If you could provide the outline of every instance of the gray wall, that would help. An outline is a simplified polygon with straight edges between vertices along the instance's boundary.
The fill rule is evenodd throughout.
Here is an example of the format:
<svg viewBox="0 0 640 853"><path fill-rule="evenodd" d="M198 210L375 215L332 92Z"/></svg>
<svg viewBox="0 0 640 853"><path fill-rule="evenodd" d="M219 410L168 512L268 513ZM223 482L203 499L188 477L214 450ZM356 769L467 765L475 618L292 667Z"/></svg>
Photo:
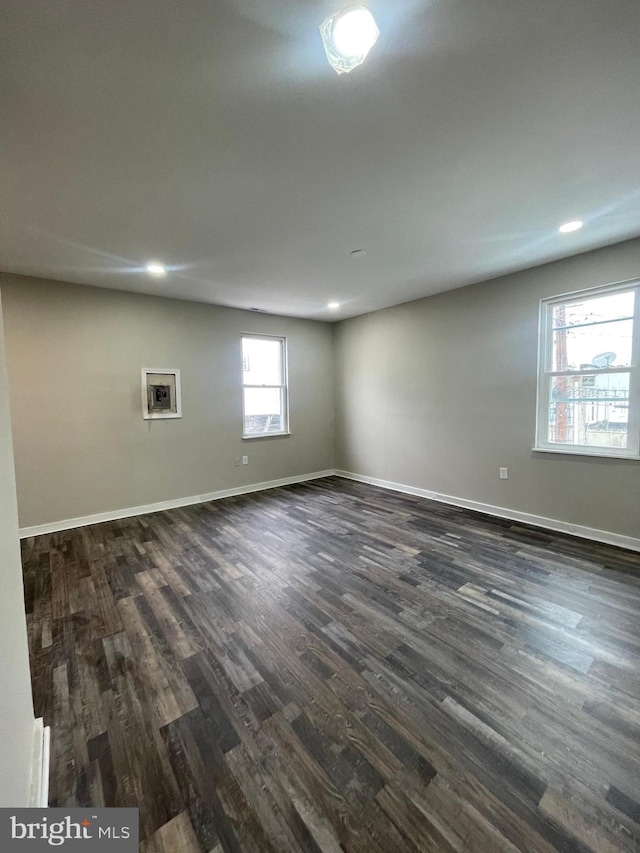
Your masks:
<svg viewBox="0 0 640 853"><path fill-rule="evenodd" d="M23 527L234 488L270 480L307 474L333 467L333 377L332 328L329 324L259 314L195 303L4 274L2 278L8 368L12 409L20 523ZM286 335L288 340L291 436L242 441L240 332ZM183 419L144 421L141 413L140 368L180 368L182 383ZM249 466L234 468L234 457L249 455Z"/></svg>
<svg viewBox="0 0 640 853"><path fill-rule="evenodd" d="M18 533L18 523L7 382L5 366L5 354L1 320L2 312L0 305L0 719L3 723L0 738L0 807L28 806L34 721L31 691L22 577Z"/></svg>
<svg viewBox="0 0 640 853"><path fill-rule="evenodd" d="M476 285L445 293L340 323L335 331L336 387L336 468L487 504L635 537L640 536L640 462L531 452L535 428L538 314L540 298L640 276L640 239ZM497 476L500 465L510 468L510 479L502 482Z"/></svg>

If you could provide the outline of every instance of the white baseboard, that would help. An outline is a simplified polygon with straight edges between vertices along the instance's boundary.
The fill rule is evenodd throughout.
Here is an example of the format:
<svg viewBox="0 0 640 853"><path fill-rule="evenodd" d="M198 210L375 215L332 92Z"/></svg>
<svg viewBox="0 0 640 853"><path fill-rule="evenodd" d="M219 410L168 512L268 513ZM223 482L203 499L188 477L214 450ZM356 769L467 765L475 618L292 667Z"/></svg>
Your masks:
<svg viewBox="0 0 640 853"><path fill-rule="evenodd" d="M274 488L320 478L331 476L336 473L333 469L322 471L243 486L200 495L181 498L145 505L104 512L91 515L20 528L20 539L98 523L126 518L171 509Z"/></svg>
<svg viewBox="0 0 640 853"><path fill-rule="evenodd" d="M92 515L21 528L20 537L25 538L93 524L146 514L279 487L334 475L380 487L413 495L554 531L571 534L586 539L640 552L640 538L633 537L519 511L443 494L428 490L341 470L329 469L322 471L264 482L220 491L118 510L109 511Z"/></svg>
<svg viewBox="0 0 640 853"><path fill-rule="evenodd" d="M413 495L515 521L557 532L567 533L586 539L640 552L640 538L633 537L544 517L528 513L447 495L428 490L336 469L335 474L341 477Z"/></svg>
<svg viewBox="0 0 640 853"><path fill-rule="evenodd" d="M50 728L44 726L42 717L34 720L31 777L29 807L34 808L48 808L49 783L50 745Z"/></svg>

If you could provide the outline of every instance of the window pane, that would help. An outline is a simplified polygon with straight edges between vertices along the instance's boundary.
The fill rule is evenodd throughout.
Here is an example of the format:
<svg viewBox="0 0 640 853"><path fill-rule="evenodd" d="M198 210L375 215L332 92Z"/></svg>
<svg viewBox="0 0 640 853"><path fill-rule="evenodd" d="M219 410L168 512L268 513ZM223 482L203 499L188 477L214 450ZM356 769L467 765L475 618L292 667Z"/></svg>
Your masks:
<svg viewBox="0 0 640 853"><path fill-rule="evenodd" d="M557 444L627 449L630 373L594 375L551 377L550 382L550 402L548 420L549 442Z"/></svg>
<svg viewBox="0 0 640 853"><path fill-rule="evenodd" d="M282 344L280 340L268 339L242 338L243 362L243 380L245 385L278 385L283 384L282 355Z"/></svg>
<svg viewBox="0 0 640 853"><path fill-rule="evenodd" d="M567 325L572 326L580 324L612 320L622 317L629 318L633 316L634 310L634 290L578 300L555 305L553 312L553 328Z"/></svg>
<svg viewBox="0 0 640 853"><path fill-rule="evenodd" d="M571 328L557 329L553 331L553 370L578 370L593 367L599 368L611 366L618 367L627 367L631 365L632 349L633 320L622 320L617 322L609 322Z"/></svg>
<svg viewBox="0 0 640 853"><path fill-rule="evenodd" d="M283 431L282 397L280 389L262 388L244 388L244 411L245 415L244 434L260 434Z"/></svg>
<svg viewBox="0 0 640 853"><path fill-rule="evenodd" d="M623 292L566 302L554 306L552 321L553 329L552 370L583 369L590 367L627 366L631 365L632 335L635 291Z"/></svg>

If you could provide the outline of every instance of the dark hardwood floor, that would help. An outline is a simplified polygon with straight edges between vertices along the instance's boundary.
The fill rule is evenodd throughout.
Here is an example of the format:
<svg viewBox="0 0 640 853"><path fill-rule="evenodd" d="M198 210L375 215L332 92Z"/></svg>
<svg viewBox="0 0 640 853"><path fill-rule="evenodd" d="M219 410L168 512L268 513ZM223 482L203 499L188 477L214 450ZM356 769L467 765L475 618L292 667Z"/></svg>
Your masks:
<svg viewBox="0 0 640 853"><path fill-rule="evenodd" d="M375 853L438 851L605 853L640 849L640 555L335 478L25 540L23 556L36 711L52 729L51 805L138 806L144 853L336 851Z"/></svg>

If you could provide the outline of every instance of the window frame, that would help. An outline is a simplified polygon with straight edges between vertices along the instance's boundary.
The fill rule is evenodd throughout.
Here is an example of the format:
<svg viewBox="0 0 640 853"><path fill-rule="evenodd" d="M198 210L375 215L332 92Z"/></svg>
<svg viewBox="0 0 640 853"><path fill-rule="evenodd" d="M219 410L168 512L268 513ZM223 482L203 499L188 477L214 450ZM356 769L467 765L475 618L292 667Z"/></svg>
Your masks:
<svg viewBox="0 0 640 853"><path fill-rule="evenodd" d="M536 408L536 430L534 451L584 456L592 456L633 460L640 460L640 277L541 299L539 318L537 391ZM598 374L629 373L629 410L627 440L628 446L624 448L605 447L571 444L564 445L549 441L549 415L551 378L555 376L569 376L593 375L594 370L553 370L553 310L555 305L635 290L633 321L631 365L627 367L596 368Z"/></svg>
<svg viewBox="0 0 640 853"><path fill-rule="evenodd" d="M240 367L241 377L242 405L242 440L248 440L270 438L290 435L289 406L288 355L287 339L285 336L259 333L240 332L240 349L241 363ZM281 348L281 383L277 385L256 385L246 384L244 380L244 366L243 343L244 339L279 341ZM283 428L276 432L252 433L246 433L245 388L270 389L280 389L280 400L283 424Z"/></svg>

